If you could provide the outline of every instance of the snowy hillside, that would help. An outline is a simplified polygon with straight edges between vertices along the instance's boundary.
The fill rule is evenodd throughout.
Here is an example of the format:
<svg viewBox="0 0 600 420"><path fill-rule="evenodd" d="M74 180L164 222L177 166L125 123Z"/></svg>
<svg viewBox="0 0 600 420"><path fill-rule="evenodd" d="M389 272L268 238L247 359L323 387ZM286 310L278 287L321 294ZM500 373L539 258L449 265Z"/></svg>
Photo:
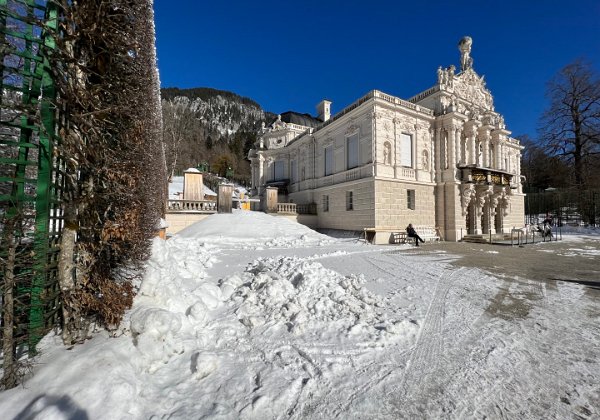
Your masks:
<svg viewBox="0 0 600 420"><path fill-rule="evenodd" d="M336 240L282 218L254 212L241 211L208 217L167 241L155 241L151 260L131 311L115 338L101 331L83 345L66 350L52 334L44 339L34 375L23 387L0 393L1 418L104 419L126 418L237 419L388 419L424 417L435 418L521 418L570 417L574 411L590 417L599 416L598 374L600 332L590 320L589 311L600 314L600 304L586 297L583 286L562 283L552 288L522 279L511 284L473 268L457 268L449 264L456 258L443 252L413 253L410 245L378 247L351 240ZM530 314L509 319L491 311L497 296L505 294L531 300Z"/></svg>

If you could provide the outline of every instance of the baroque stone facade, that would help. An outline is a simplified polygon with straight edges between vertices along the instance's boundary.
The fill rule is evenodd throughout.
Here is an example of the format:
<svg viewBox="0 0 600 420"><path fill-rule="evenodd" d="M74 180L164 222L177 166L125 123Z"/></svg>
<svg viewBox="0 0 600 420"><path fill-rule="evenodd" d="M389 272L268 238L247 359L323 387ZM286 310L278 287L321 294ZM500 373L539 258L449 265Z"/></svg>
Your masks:
<svg viewBox="0 0 600 420"><path fill-rule="evenodd" d="M522 226L524 219L524 198L521 185L520 162L522 147L506 128L503 116L495 111L492 94L487 88L483 77L474 72L471 54L472 39L465 37L459 43L461 69L458 73L454 65L437 69L437 84L406 101L379 91L372 91L331 118L329 111L331 102L323 101L317 106L318 119L303 115L295 120L290 113L262 130L256 148L249 152L252 170L252 187L260 195L268 184L279 187L281 200L317 209L319 227L352 230L372 228L382 231L402 231L410 223L440 228L446 240L460 240L464 235L508 232L514 226Z"/></svg>

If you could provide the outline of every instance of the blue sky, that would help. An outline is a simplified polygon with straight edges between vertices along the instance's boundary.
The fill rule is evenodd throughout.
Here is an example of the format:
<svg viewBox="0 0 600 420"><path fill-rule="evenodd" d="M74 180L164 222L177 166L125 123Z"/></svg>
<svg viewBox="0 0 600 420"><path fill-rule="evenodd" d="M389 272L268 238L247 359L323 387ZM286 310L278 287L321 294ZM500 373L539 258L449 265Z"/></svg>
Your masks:
<svg viewBox="0 0 600 420"><path fill-rule="evenodd" d="M475 70L484 76L494 97L496 110L504 114L507 125L514 135L527 134L535 137L539 117L546 107L545 88L547 81L565 65L580 57L586 58L600 71L600 0L442 1L353 1L261 1L155 0L157 48L162 87L210 87L231 91L254 99L266 110L276 113L291 110L315 114L315 106L323 97L333 101L334 114L374 88L405 99L434 85L437 66L459 65L458 40L466 34L473 38L472 56Z"/></svg>

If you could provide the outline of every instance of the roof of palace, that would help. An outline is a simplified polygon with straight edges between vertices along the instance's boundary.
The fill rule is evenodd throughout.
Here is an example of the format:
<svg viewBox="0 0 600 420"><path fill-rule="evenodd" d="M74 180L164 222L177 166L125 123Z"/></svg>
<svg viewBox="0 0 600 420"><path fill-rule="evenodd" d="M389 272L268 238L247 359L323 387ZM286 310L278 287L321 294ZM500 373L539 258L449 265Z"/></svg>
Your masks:
<svg viewBox="0 0 600 420"><path fill-rule="evenodd" d="M281 114L281 120L286 123L290 123L314 128L315 127L322 123L322 121L314 117L307 113L303 114L296 112L292 111L288 111Z"/></svg>

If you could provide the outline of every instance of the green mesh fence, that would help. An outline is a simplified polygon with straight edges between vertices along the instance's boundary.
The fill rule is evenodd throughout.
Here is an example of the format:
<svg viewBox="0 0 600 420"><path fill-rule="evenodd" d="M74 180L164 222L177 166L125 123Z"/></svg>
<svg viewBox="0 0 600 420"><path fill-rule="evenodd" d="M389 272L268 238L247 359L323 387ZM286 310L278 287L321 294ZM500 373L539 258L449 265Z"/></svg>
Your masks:
<svg viewBox="0 0 600 420"><path fill-rule="evenodd" d="M23 355L34 353L36 345L44 334L58 322L59 310L57 275L58 248L61 228L60 198L64 182L60 162L55 153L58 115L55 105L55 91L46 54L55 47L51 33L55 33L58 25L58 9L53 2L34 0L0 0L0 71L2 75L0 83L0 284L2 300L1 336L3 345L2 354L4 376L9 366Z"/></svg>

